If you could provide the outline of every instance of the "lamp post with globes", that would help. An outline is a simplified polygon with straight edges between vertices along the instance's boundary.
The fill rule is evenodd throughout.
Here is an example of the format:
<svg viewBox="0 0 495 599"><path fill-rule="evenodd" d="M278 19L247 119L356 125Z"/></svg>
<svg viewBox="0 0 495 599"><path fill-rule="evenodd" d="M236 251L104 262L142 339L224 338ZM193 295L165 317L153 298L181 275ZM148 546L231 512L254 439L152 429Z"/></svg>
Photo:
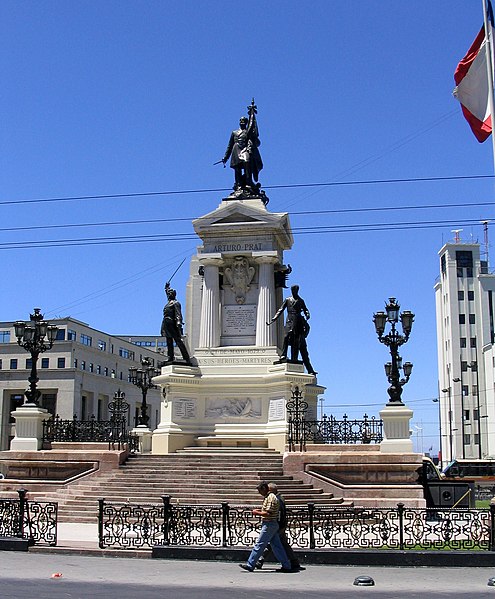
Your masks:
<svg viewBox="0 0 495 599"><path fill-rule="evenodd" d="M373 320L379 341L390 348L391 362L385 363L385 370L388 381L390 385L388 392L390 399L388 405L402 404L401 396L403 387L409 380L414 365L410 362L406 362L402 365L402 359L399 354L399 348L408 341L411 332L414 315L411 311L404 311L400 314L400 307L395 298L391 297L385 307L386 312L378 312L373 315ZM403 334L399 333L396 326L400 318ZM387 322L391 325L391 329L388 334L384 334ZM402 379L400 372L402 370L404 376Z"/></svg>
<svg viewBox="0 0 495 599"><path fill-rule="evenodd" d="M142 393L142 401L140 410L140 414L138 418L138 425L146 427L148 426L149 418L147 411L148 408L146 399L148 390L157 387L152 382L153 377L157 376L159 372L152 364L149 358L146 357L141 360L141 368L133 367L129 368L129 381L140 388Z"/></svg>
<svg viewBox="0 0 495 599"><path fill-rule="evenodd" d="M54 342L59 328L46 322L40 308L34 308L33 314L30 315L30 322L18 321L14 323L15 334L18 344L31 354L31 371L28 380L30 384L25 393L26 400L23 406L30 407L38 407L41 394L37 387L37 384L39 380L37 372L37 362L40 354L52 348Z"/></svg>

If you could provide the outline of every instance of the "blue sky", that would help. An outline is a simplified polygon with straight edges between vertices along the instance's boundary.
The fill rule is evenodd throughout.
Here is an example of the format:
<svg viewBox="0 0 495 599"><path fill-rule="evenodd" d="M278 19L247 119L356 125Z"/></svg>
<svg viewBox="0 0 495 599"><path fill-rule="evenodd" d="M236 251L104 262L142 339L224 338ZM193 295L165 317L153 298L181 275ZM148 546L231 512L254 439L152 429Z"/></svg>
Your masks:
<svg viewBox="0 0 495 599"><path fill-rule="evenodd" d="M413 377L404 390L404 401L414 410L415 446L437 449L437 359L433 284L438 274L438 249L461 227L463 241L484 240L478 221L492 216L493 189L492 179L368 183L376 181L494 175L491 141L478 145L452 96L454 67L473 41L482 23L481 3L452 0L401 2L395 0L253 1L37 1L3 0L0 4L1 133L0 138L0 258L2 282L0 321L26 318L35 305L51 317L72 316L102 330L118 334L159 334L164 283L183 258L194 254L197 243L192 238L65 246L60 240L192 234L190 220L216 208L226 191L146 196L150 192L223 189L233 186L232 170L211 165L223 156L229 136L254 95L257 105L264 169L259 177L270 199L269 210L291 212L292 227L341 226L338 232L296 233L294 247L284 258L294 269L289 282L298 284L312 314L309 350L321 384L326 386L325 411L336 416L377 415L387 398L383 365L389 354L376 338L371 317L391 295L417 315L412 334L401 355L414 363ZM440 226L354 232L349 226L437 221ZM188 270L184 265L173 281L183 302ZM44 248L13 248L5 243L53 240ZM123 197L42 202L31 200L119 194ZM316 183L347 183L324 187L269 189L273 186Z"/></svg>

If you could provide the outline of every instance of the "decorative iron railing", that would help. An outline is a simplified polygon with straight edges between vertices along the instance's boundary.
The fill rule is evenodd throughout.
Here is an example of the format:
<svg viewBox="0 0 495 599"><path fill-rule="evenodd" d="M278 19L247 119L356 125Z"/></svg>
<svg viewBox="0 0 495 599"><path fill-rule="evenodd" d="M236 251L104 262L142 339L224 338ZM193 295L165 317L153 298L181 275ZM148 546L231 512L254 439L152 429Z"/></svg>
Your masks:
<svg viewBox="0 0 495 599"><path fill-rule="evenodd" d="M54 502L42 502L27 500L26 496L27 491L21 488L18 492L19 499L0 499L0 536L27 539L30 544L46 544L54 546L57 544L57 520L58 504Z"/></svg>
<svg viewBox="0 0 495 599"><path fill-rule="evenodd" d="M289 451L305 451L306 443L337 444L361 444L380 443L383 439L383 421L374 417L369 418L365 413L362 419L349 419L345 413L341 421L331 416L323 416L321 420L307 420L308 404L304 399L304 395L297 386L293 386L291 398L286 405L288 420L287 442Z"/></svg>
<svg viewBox="0 0 495 599"><path fill-rule="evenodd" d="M324 549L455 550L475 550L495 551L495 506L488 509L431 509L409 508L400 503L394 508L347 508L319 506L310 503L305 506L287 507L288 517L287 533L291 544L296 549ZM259 533L260 518L253 516L251 507L231 506L227 503L216 505L173 505L169 496L164 496L162 505L109 504L103 498L99 502L99 544L101 548L114 547L127 549L150 548L156 545L225 547L248 547L253 545Z"/></svg>
<svg viewBox="0 0 495 599"><path fill-rule="evenodd" d="M103 442L108 443L110 449L116 447L119 449L128 443L130 432L128 431L126 419L101 421L96 420L94 415L88 420L78 420L76 415L70 420L65 420L56 415L55 417L43 422L43 443L60 442Z"/></svg>
<svg viewBox="0 0 495 599"><path fill-rule="evenodd" d="M366 444L375 443L380 443L383 439L383 421L374 417L369 418L367 414L364 414L363 419L349 419L345 413L340 421L333 417L324 415L321 421L303 421L303 434L306 442L330 444L355 444L362 443Z"/></svg>
<svg viewBox="0 0 495 599"><path fill-rule="evenodd" d="M97 419L93 414L89 420L78 420L75 413L72 420L62 420L59 415L43 422L43 443L60 442L103 442L108 443L108 449L120 449L126 446L132 452L139 451L139 438L128 430L127 419L127 414L129 410L129 403L125 401L125 394L119 390L114 395L113 401L109 403L108 408L111 416L109 420L102 421Z"/></svg>

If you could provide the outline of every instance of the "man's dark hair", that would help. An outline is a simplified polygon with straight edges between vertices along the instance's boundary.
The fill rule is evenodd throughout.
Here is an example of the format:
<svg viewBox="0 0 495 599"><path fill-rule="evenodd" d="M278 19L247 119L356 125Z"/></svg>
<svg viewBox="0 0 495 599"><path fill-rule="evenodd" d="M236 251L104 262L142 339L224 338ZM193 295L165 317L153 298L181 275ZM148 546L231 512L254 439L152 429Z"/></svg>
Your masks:
<svg viewBox="0 0 495 599"><path fill-rule="evenodd" d="M266 481L262 481L258 484L257 489L258 491L265 490L269 490L269 487L267 482Z"/></svg>

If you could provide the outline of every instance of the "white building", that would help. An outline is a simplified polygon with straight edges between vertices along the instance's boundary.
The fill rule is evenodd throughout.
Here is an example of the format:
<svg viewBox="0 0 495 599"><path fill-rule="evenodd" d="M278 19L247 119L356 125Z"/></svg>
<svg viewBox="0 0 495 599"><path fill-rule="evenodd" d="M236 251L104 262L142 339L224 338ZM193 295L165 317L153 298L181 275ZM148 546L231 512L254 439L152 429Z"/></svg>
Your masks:
<svg viewBox="0 0 495 599"><path fill-rule="evenodd" d="M50 320L58 329L58 336L51 350L41 354L38 363L39 389L41 393L41 406L64 419L70 419L76 414L79 420L88 420L93 415L99 420L108 420L108 405L119 389L126 394L126 400L130 405L128 421L130 427L135 426L142 399L142 391L128 380L130 366L140 367L141 358L150 358L156 367L163 357L154 350L162 347L165 342L164 338L150 337L114 336L97 330L82 322L69 318ZM30 354L17 344L13 322L0 322L0 450L8 449L15 430L11 412L24 403L24 392L28 386L28 378L31 367ZM158 426L160 411L160 389L149 389L147 396L149 426L152 430Z"/></svg>
<svg viewBox="0 0 495 599"><path fill-rule="evenodd" d="M477 459L495 456L495 442L493 426L495 425L494 355L495 331L494 319L495 305L495 275L489 274L487 261L481 259L479 243L446 243L440 251L440 275L435 285L438 353L441 454L443 465L456 458Z"/></svg>

